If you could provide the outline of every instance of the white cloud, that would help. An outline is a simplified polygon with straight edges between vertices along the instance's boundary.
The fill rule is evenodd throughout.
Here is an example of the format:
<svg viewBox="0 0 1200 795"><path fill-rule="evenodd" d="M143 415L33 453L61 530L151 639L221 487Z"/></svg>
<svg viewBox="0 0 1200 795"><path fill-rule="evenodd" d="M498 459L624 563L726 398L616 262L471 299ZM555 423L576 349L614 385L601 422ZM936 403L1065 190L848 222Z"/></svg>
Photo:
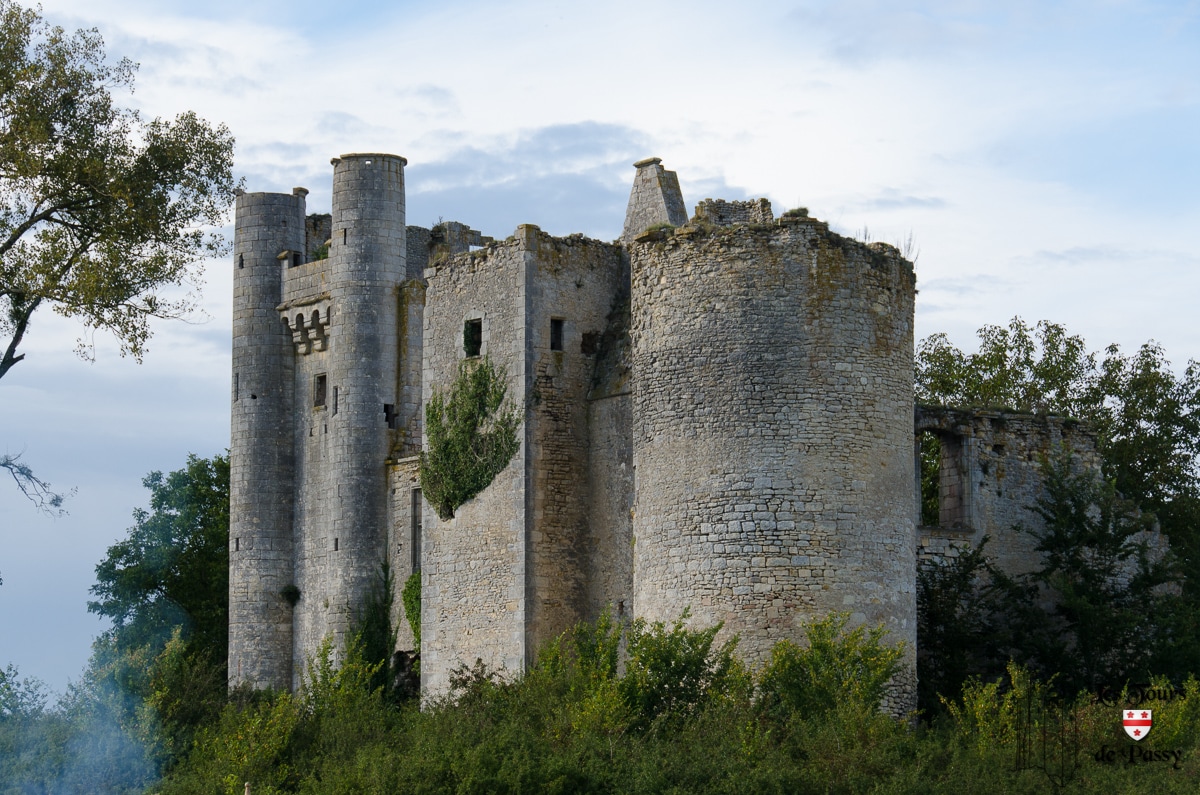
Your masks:
<svg viewBox="0 0 1200 795"><path fill-rule="evenodd" d="M500 236L525 221L553 231L616 236L636 158L655 154L680 176L686 200L768 196L779 211L801 204L842 231L869 228L875 240L902 241L911 232L920 249L917 333L948 332L960 345L971 345L975 328L1014 316L1059 321L1097 347L1114 340L1128 347L1156 337L1176 364L1200 353L1190 298L1200 292L1192 239L1200 208L1193 195L1200 145L1192 132L1200 115L1198 4L1139 2L986 3L969 0L899 4L874 0L747 4L638 2L567 4L536 0L508 3L184 3L177 0L45 0L45 16L68 27L99 26L111 52L142 61L134 101L149 117L189 109L229 125L238 139L237 168L253 191L308 186L310 210L328 210L332 156L351 151L391 151L408 157L409 221L427 224L444 215ZM80 485L74 514L107 544L124 533L145 471L181 467L188 450L211 455L227 444L229 262L207 265L207 325L159 324L144 367L120 360L103 340L98 363L87 367L71 359L75 326L54 316L39 317L29 338L30 357L0 383L0 409L22 420L0 442L21 445L57 485ZM36 517L0 489L1 534L42 544L79 546L72 578L94 565L96 553ZM9 559L3 557L0 616L13 612ZM84 495L118 490L121 512ZM21 657L37 673L37 658L23 639Z"/></svg>

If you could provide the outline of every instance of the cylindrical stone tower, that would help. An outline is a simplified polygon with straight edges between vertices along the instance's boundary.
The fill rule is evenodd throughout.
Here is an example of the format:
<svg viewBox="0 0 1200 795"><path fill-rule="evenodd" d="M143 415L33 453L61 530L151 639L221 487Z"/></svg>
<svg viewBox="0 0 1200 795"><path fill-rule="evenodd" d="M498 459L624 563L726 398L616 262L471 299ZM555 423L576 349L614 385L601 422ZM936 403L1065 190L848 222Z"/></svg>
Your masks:
<svg viewBox="0 0 1200 795"><path fill-rule="evenodd" d="M323 590L328 601L328 631L341 643L384 559L387 534L387 496L386 463L390 447L389 427L398 408L398 291L406 271L404 158L386 154L349 154L333 160L332 237L330 272L331 327L328 384L336 393L336 414L330 416L331 447L327 470L331 525L320 529L334 538Z"/></svg>
<svg viewBox="0 0 1200 795"><path fill-rule="evenodd" d="M305 200L302 190L294 194L254 193L239 195L236 200L232 360L233 368L230 523L230 579L229 678L232 685L247 683L258 688L286 688L291 685L292 637L292 609L281 592L292 583L293 562L292 513L293 477L292 415L293 411L293 353L291 337L277 310L281 298L282 252L302 252L305 244Z"/></svg>
<svg viewBox="0 0 1200 795"><path fill-rule="evenodd" d="M634 610L639 617L670 622L688 609L699 625L724 621L722 636L740 635L739 651L750 663L761 663L780 639L803 640L803 624L837 611L851 612L853 623L886 624L893 640L908 643L907 669L898 682L892 709L915 703L915 551L912 449L914 277L912 267L891 246L869 246L831 234L826 225L811 219L786 217L775 224L699 230L693 227L644 235L632 245L632 357L635 376L633 449L636 489L634 509Z"/></svg>

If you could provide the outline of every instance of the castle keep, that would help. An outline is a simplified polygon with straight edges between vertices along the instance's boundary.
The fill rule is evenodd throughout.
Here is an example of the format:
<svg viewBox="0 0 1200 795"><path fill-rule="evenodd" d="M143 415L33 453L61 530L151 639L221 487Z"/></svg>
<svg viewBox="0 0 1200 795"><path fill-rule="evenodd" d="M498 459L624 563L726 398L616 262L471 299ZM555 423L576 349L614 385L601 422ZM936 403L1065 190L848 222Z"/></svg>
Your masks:
<svg viewBox="0 0 1200 795"><path fill-rule="evenodd" d="M245 193L236 199L230 547L230 683L292 688L306 659L327 635L341 642L386 559L398 582L421 570L422 687L442 692L454 667L477 660L516 671L531 663L538 647L578 621L612 610L619 616L671 621L688 609L695 625L724 623L723 636L739 635L741 655L757 664L781 638L800 640L804 623L835 611L850 612L855 622L880 623L908 647L907 666L892 695L899 710L914 702L917 562L953 553L955 546L1004 533L1038 491L1033 455L1059 444L1091 451L1088 437L1051 419L913 408L914 267L892 246L846 239L800 209L775 218L768 202L703 201L689 222L676 175L654 158L638 162L622 237L611 244L575 235L559 239L526 224L499 242L454 222L427 229L406 225L403 157L353 153L334 159L332 217L307 217L304 188L289 194ZM509 400L522 413L519 452L486 489L444 521L423 501L417 477L425 402L452 383L463 359L485 356L504 369ZM942 439L941 526L920 529L913 443L922 432ZM397 605L401 649L414 641ZM1028 557L1019 540L1010 540L1010 560Z"/></svg>

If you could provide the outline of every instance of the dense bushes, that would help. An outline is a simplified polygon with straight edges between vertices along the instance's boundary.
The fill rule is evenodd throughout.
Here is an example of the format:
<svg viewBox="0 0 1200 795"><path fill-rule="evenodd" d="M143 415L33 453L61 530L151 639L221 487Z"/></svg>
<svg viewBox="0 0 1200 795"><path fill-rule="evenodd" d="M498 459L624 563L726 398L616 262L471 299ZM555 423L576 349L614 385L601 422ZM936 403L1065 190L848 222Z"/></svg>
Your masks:
<svg viewBox="0 0 1200 795"><path fill-rule="evenodd" d="M808 628L808 645L781 645L762 672L749 671L735 659L732 645L715 645L716 629L694 630L679 623L620 625L608 619L574 628L543 650L536 665L520 678L476 665L456 671L450 694L423 706L392 707L369 683L375 671L354 648L339 668L330 663L330 648L323 648L298 695L270 694L228 706L218 722L201 732L190 758L157 787L161 793L240 793L248 780L254 793L600 793L1049 792L1124 791L1136 785L1165 793L1192 792L1200 767L1196 733L1200 715L1200 685L1189 681L1185 698L1155 705L1155 748L1181 751L1177 770L1174 757L1154 763L1095 762L1097 751L1134 745L1123 736L1117 708L1085 700L1052 710L1038 684L1016 667L1004 683L969 682L961 701L931 726L916 728L877 711L878 695L899 657L875 629L845 630L845 617L837 616Z"/></svg>

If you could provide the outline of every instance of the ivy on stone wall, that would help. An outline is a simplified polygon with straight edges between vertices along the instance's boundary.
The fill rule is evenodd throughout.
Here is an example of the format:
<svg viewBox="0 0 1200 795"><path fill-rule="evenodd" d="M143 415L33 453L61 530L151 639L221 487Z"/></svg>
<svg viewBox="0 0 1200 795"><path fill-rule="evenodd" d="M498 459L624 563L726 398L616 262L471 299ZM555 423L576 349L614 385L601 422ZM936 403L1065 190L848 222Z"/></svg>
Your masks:
<svg viewBox="0 0 1200 795"><path fill-rule="evenodd" d="M402 601L407 619L414 638L414 649L419 652L421 645L421 572L418 570L413 572L406 581L402 591Z"/></svg>
<svg viewBox="0 0 1200 795"><path fill-rule="evenodd" d="M444 392L435 387L425 412L427 448L421 455L420 478L423 496L434 506L441 520L451 519L458 507L484 490L509 463L519 448L517 432L521 420L514 406L504 406L506 391L504 370L494 366L487 357L462 360L455 382Z"/></svg>

